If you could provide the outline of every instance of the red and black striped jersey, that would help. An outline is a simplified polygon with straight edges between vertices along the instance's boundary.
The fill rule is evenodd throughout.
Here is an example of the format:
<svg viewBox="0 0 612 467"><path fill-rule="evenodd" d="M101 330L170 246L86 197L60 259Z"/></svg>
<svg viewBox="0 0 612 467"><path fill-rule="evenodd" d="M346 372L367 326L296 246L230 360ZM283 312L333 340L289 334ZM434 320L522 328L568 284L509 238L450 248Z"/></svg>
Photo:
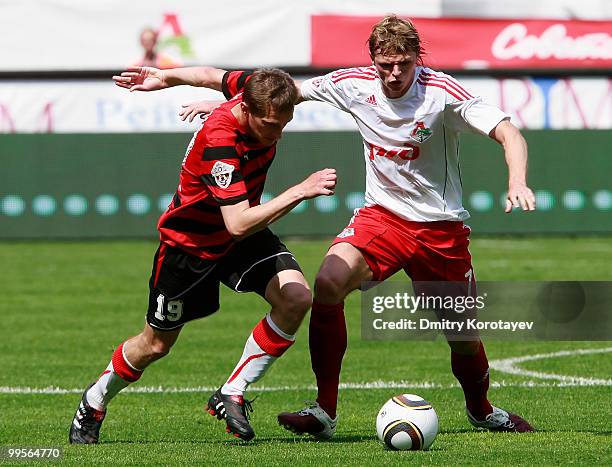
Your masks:
<svg viewBox="0 0 612 467"><path fill-rule="evenodd" d="M248 200L251 206L259 204L267 173L276 153L276 145L264 147L251 137L230 110L241 102L241 92L251 73L239 71L226 73L223 78L222 89L225 96L231 99L214 110L205 120L200 129L196 131L188 147L182 164L178 189L167 211L161 216L158 225L162 242L207 260L215 260L227 253L235 242L225 227L220 207Z"/></svg>

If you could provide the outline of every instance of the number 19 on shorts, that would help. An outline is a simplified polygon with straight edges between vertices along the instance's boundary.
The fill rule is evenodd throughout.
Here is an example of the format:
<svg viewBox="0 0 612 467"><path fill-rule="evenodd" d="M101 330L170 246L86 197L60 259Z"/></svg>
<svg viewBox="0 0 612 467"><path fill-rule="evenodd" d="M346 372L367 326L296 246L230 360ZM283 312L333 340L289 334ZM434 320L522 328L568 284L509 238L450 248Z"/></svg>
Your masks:
<svg viewBox="0 0 612 467"><path fill-rule="evenodd" d="M165 302L165 296L161 294L157 298L157 307L156 311L155 316L159 321L163 321L167 319L168 321L173 322L178 321L181 317L183 313L183 300L172 300L168 301L167 306L164 306Z"/></svg>

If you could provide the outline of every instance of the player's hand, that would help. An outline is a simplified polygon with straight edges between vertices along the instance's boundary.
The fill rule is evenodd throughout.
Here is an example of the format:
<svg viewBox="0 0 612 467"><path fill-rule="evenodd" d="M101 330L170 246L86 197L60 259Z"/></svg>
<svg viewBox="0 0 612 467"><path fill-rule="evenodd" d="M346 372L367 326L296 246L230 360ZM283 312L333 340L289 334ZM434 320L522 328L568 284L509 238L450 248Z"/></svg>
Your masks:
<svg viewBox="0 0 612 467"><path fill-rule="evenodd" d="M152 67L128 67L126 71L122 72L120 76L113 76L112 78L116 85L132 91L153 91L167 88L168 87L164 79L164 74L162 70Z"/></svg>
<svg viewBox="0 0 612 467"><path fill-rule="evenodd" d="M299 185L302 190L306 199L313 198L322 195L328 196L333 195L337 180L336 170L331 168L327 168L312 174Z"/></svg>
<svg viewBox="0 0 612 467"><path fill-rule="evenodd" d="M184 121L188 119L189 122L192 122L196 116L200 115L200 118L204 118L211 112L220 105L224 101L208 101L204 100L204 101L193 102L193 103L182 105L182 109L179 113L180 118Z"/></svg>
<svg viewBox="0 0 612 467"><path fill-rule="evenodd" d="M535 197L531 189L522 183L521 185L515 185L510 187L507 195L505 213L511 213L512 209L521 207L525 211L532 211L536 209Z"/></svg>

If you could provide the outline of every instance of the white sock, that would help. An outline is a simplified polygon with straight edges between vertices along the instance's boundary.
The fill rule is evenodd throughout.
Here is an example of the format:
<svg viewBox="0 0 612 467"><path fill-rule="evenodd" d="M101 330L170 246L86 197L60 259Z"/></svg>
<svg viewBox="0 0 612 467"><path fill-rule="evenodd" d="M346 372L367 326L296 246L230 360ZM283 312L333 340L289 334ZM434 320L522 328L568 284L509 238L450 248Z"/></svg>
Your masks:
<svg viewBox="0 0 612 467"><path fill-rule="evenodd" d="M94 384L87 392L86 397L88 403L96 410L105 411L107 406L111 399L117 395L120 391L136 380L141 376L142 371L135 368L125 359L124 344L121 344L115 351L111 360L106 369Z"/></svg>
<svg viewBox="0 0 612 467"><path fill-rule="evenodd" d="M246 342L242 356L226 383L222 386L221 393L228 395L241 395L245 392L249 385L259 380L278 357L282 355L293 343L296 335L289 335L280 330L267 313L265 318L256 325Z"/></svg>

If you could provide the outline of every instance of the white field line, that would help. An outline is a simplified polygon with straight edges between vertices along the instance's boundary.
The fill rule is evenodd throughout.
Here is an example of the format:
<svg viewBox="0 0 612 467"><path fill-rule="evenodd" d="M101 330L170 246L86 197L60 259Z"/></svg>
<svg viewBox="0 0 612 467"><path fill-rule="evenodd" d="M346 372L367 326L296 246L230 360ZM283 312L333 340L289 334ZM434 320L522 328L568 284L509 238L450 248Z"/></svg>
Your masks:
<svg viewBox="0 0 612 467"><path fill-rule="evenodd" d="M339 386L341 390L402 389L447 389L458 388L459 384L418 383L398 381L376 381L360 383L344 383ZM505 387L522 387L526 388L553 387L612 386L612 380L587 380L583 379L569 382L545 382L532 380L517 382L498 381L490 383L492 388ZM207 394L216 390L218 386L176 387L152 386L135 386L122 391L122 393L200 393ZM69 394L81 394L85 388L71 388L49 387L41 388L0 386L0 394L42 394L46 395ZM316 386L255 386L250 391L257 392L309 391L316 391Z"/></svg>
<svg viewBox="0 0 612 467"><path fill-rule="evenodd" d="M612 379L600 379L574 376L570 376L526 370L519 367L518 364L524 362L537 360L571 356L604 353L612 352L612 346L607 348L587 349L581 349L562 351L551 353L530 355L497 360L493 360L489 362L491 368L504 373L544 380L554 380L564 384L571 385L582 386L587 385L612 386Z"/></svg>
<svg viewBox="0 0 612 467"><path fill-rule="evenodd" d="M491 387L525 387L529 388L546 387L612 386L612 379L600 379L570 376L530 371L519 368L517 364L526 361L571 356L612 352L612 347L595 349L581 349L542 354L531 355L490 361L490 367L498 371L519 376L525 376L547 381L530 380L518 382L497 381L491 383ZM370 382L340 383L341 390L395 389L450 389L459 387L458 383L448 384L442 384L429 382L391 381L378 380ZM126 389L122 393L209 393L216 390L218 386L175 387L153 386L135 386ZM81 394L85 388L63 388L50 386L43 388L0 386L0 394ZM316 386L254 386L251 391L264 392L303 391L316 391Z"/></svg>
<svg viewBox="0 0 612 467"><path fill-rule="evenodd" d="M457 385L444 385L432 383L415 383L399 381L373 381L375 382L353 383L342 383L339 389L372 389L403 388L447 388L454 387ZM153 386L134 386L126 389L121 393L210 393L219 388L217 386L175 387ZM23 387L12 387L0 386L0 394L63 394L82 393L85 388L73 388L67 389L56 387L37 388ZM299 386L253 386L250 391L257 392L307 391L316 391L316 386L312 385L308 386Z"/></svg>

